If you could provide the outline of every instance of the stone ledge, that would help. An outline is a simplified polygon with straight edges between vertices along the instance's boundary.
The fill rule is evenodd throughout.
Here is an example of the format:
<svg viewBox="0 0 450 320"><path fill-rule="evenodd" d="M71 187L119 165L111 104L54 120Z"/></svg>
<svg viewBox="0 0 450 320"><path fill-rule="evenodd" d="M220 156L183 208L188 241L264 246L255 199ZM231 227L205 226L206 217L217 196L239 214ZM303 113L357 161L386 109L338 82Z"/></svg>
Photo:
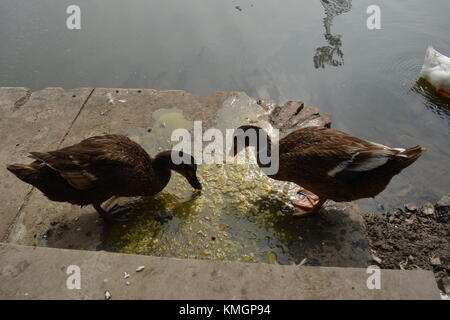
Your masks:
<svg viewBox="0 0 450 320"><path fill-rule="evenodd" d="M366 283L369 276L364 268L343 268L290 266L180 259L98 252L0 244L0 299L105 299L105 290L111 294L111 299L441 299L432 272L424 271L381 270L381 289L368 290ZM66 271L69 265L78 265L81 271L81 290L69 290L66 286L67 276ZM135 272L139 266L146 266L141 272ZM129 278L124 279L123 271L129 273Z"/></svg>

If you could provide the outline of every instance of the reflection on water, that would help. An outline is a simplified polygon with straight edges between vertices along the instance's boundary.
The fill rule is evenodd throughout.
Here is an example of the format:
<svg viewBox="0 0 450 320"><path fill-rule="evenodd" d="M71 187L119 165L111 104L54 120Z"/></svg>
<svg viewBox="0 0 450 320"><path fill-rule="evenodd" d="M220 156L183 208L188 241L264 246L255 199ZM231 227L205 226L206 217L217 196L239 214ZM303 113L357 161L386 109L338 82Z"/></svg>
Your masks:
<svg viewBox="0 0 450 320"><path fill-rule="evenodd" d="M331 32L331 28L334 17L347 12L351 11L351 0L320 0L325 10L326 17L324 19L325 34L324 35L328 45L317 48L313 59L315 68L325 68L325 64L337 67L344 64L343 53L341 49L342 44L341 35L333 35Z"/></svg>

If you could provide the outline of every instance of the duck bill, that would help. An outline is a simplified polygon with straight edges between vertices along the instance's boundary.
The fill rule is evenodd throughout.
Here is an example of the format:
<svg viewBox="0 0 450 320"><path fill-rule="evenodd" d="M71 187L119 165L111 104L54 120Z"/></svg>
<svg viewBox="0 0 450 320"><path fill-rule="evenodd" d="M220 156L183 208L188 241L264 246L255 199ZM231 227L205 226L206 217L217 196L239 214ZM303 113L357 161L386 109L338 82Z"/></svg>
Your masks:
<svg viewBox="0 0 450 320"><path fill-rule="evenodd" d="M202 189L202 186L199 181L196 175L191 175L193 176L187 177L187 179L188 181L193 188L200 190Z"/></svg>

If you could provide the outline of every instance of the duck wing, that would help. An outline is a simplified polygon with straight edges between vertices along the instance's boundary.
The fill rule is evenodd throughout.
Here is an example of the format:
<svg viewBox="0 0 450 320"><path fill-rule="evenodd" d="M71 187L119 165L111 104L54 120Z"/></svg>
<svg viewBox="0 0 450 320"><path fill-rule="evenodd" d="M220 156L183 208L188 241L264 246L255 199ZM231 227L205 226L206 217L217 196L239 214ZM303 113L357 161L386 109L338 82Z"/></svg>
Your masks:
<svg viewBox="0 0 450 320"><path fill-rule="evenodd" d="M89 138L75 145L58 150L43 153L39 152L31 152L30 157L45 164L52 169L56 171L73 187L78 190L87 190L99 185L107 185L120 178L115 177L116 173L115 169L127 170L135 165L139 158L145 157L146 153L142 155L141 147L124 136L114 135L108 135ZM134 157L137 153L138 157Z"/></svg>
<svg viewBox="0 0 450 320"><path fill-rule="evenodd" d="M391 160L396 158L403 150L389 149L368 149L354 152L350 160L344 161L339 164L331 170L327 172L328 175L340 180L347 182L353 181L362 176L362 173L369 172L381 167L386 164Z"/></svg>
<svg viewBox="0 0 450 320"><path fill-rule="evenodd" d="M385 165L389 160L401 155L404 149L396 148L390 148L386 146L354 137L340 131L317 127L312 127L298 130L299 133L293 132L280 141L280 163L295 163L303 170L308 170L311 172L315 172L317 176L325 175L348 182L353 180L360 176L360 173L370 171Z"/></svg>

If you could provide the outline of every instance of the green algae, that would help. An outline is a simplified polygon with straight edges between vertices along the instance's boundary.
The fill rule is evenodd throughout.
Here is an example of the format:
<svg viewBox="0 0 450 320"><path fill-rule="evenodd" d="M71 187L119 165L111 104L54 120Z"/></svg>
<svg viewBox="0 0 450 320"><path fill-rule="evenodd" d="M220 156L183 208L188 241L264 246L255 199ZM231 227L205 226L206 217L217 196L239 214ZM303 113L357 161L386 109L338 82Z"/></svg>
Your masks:
<svg viewBox="0 0 450 320"><path fill-rule="evenodd" d="M174 143L170 140L172 132L176 129L182 128L184 129L191 130L193 126L191 121L186 120L181 110L173 108L175 109L159 109L152 114L154 121L148 128L129 128L124 132L129 138L138 143L150 154L153 155L163 150L170 149L174 146Z"/></svg>
<svg viewBox="0 0 450 320"><path fill-rule="evenodd" d="M224 164L204 164L199 166L197 174L203 186L201 192L194 190L181 175L174 173L167 187L157 195L140 199L133 204L133 221L113 226L106 243L109 249L118 252L170 257L227 260L247 262L287 263L301 260L301 253L290 250L293 243L301 241L297 228L292 219L292 207L288 198L295 192L296 187L290 183L276 181L265 176L254 162L243 164L230 163ZM173 147L170 137L173 130L179 128L192 129L193 124L184 117L182 111L175 109L161 109L154 113L154 120L150 128L132 128L126 131L130 137L139 143L151 154ZM215 125L221 132L250 122L270 130L270 126L265 119L265 111L244 93L227 100L219 111Z"/></svg>

